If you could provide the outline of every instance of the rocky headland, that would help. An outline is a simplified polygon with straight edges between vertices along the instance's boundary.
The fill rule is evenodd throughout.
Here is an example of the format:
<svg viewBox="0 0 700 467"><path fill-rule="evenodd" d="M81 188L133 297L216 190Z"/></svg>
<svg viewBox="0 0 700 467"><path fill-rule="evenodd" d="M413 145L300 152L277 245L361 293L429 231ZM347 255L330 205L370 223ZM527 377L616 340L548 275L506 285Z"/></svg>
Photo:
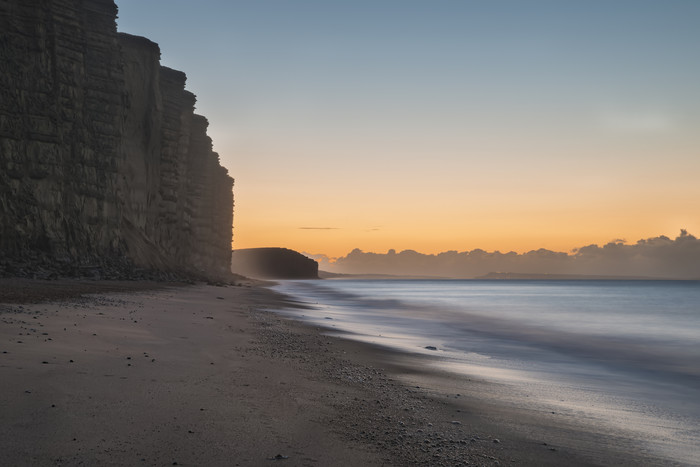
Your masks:
<svg viewBox="0 0 700 467"><path fill-rule="evenodd" d="M160 65L160 47L147 39L116 32L117 5L111 0L0 0L0 276L51 278L57 276L134 279L192 277L224 279L230 272L233 201L233 181L213 150L206 118L194 113L195 96L185 89L186 74Z"/></svg>
<svg viewBox="0 0 700 467"><path fill-rule="evenodd" d="M285 248L270 247L266 248L254 248L233 250L231 269L234 273L245 276L262 279L319 279L318 262L298 252Z"/></svg>

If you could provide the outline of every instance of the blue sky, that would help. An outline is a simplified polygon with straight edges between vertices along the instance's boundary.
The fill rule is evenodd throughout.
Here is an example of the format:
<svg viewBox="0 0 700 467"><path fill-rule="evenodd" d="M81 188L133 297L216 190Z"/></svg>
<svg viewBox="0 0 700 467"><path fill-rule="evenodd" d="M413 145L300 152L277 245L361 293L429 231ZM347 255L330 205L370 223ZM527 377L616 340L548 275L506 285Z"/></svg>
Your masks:
<svg viewBox="0 0 700 467"><path fill-rule="evenodd" d="M147 37L161 45L162 64L188 73L188 88L198 96L197 111L208 117L215 149L236 180L235 240L241 246L287 246L317 253L341 254L357 247L369 250L412 248L423 252L477 248L523 251L539 247L566 249L617 238L636 240L661 234L674 235L680 227L699 232L700 110L700 2L694 1L247 1L121 0L118 30Z"/></svg>

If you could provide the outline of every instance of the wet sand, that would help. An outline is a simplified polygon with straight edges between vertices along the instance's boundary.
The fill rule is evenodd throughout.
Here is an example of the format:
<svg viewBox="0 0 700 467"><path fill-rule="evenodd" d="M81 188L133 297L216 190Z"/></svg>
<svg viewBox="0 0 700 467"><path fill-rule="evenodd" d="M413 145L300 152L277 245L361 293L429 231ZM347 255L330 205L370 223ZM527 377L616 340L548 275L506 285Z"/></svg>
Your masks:
<svg viewBox="0 0 700 467"><path fill-rule="evenodd" d="M66 285L60 300L48 295L42 281L26 283L20 297L10 298L10 289L19 290L19 284L1 280L0 289L0 329L0 465L170 465L231 466L286 465L290 466L469 465L632 465L639 460L590 443L575 444L576 423L502 407L479 396L493 390L490 384L426 369L425 361L416 356L393 353L376 347L325 335L317 329L264 310L297 305L264 287L249 283L232 286L145 284L122 284L116 293L112 282L85 286L96 294L75 298L85 287Z"/></svg>

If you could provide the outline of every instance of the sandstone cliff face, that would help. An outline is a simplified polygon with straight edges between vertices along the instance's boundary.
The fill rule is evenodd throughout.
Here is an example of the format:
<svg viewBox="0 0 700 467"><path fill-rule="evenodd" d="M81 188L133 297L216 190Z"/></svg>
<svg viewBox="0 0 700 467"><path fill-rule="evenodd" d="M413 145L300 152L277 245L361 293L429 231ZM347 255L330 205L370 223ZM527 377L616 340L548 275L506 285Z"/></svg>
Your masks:
<svg viewBox="0 0 700 467"><path fill-rule="evenodd" d="M195 96L184 89L186 74L160 66L158 46L146 39L116 32L116 7L112 0L0 0L0 275L93 274L111 277L138 276L138 269L212 277L224 276L229 272L233 205L232 180L220 163L206 132L207 119L194 114Z"/></svg>

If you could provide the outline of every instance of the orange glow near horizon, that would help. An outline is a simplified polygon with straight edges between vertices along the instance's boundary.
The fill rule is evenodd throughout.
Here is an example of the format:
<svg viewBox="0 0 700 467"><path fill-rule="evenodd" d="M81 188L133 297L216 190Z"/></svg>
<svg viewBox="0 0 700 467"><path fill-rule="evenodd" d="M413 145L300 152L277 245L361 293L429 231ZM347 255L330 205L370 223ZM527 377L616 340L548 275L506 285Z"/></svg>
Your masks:
<svg viewBox="0 0 700 467"><path fill-rule="evenodd" d="M223 164L235 179L234 248L276 246L339 258L356 248L373 252L410 249L425 253L474 250L524 252L542 248L561 251L623 239L630 243L661 235L676 238L681 228L700 237L700 92L700 61L695 59L700 41L700 2L646 2L637 9L634 2L442 2L438 9L429 2L316 2L314 7L299 8L296 2L278 2L274 9L262 2L218 2L216 8L202 8L195 2L120 0L119 30L149 37L161 46L163 65L187 72L187 89L197 95L197 111L209 119L208 133Z"/></svg>
<svg viewBox="0 0 700 467"><path fill-rule="evenodd" d="M160 45L163 65L187 72L187 89L197 95L197 111L210 121L208 132L223 164L235 179L234 248L276 246L339 258L356 248L373 252L410 249L423 253L473 250L525 252L542 248L561 251L623 239L630 243L661 235L676 238L681 228L700 236L700 92L700 61L695 59L700 41L700 2L645 2L643 7L629 7L636 2L442 2L438 9L429 2L317 2L302 9L294 2L278 2L274 9L262 2L218 2L216 8L202 8L195 2L119 0L118 29L147 37Z"/></svg>
<svg viewBox="0 0 700 467"><path fill-rule="evenodd" d="M570 148L567 141L530 135L522 141L503 142L496 136L476 145L445 141L442 147L424 148L411 141L366 148L363 142L347 141L342 148L328 147L310 139L298 142L305 150L261 139L255 151L228 143L227 134L214 135L225 144L222 160L236 177L233 249L272 246L285 247L304 252L339 257L357 248L370 252L411 249L428 255L450 250L467 251L475 249L523 252L544 248L558 252L623 239L629 243L661 235L676 238L681 228L700 235L700 185L695 174L700 173L700 158L696 158L697 137L691 134L685 136L651 133L608 135L604 132L585 145Z"/></svg>
<svg viewBox="0 0 700 467"><path fill-rule="evenodd" d="M292 228L282 235L271 235L269 230L250 228L247 233L252 234L252 239L234 237L233 249L268 247L283 247L310 254L324 254L331 258L344 256L357 247L364 252L385 253L392 249L397 251L412 250L426 254L435 254L452 250L461 252L481 249L490 252L494 251L523 253L542 248L559 252L569 252L575 249L592 244L603 245L613 241L624 240L625 243L634 243L639 240L664 235L674 239L679 233L680 229L661 232L632 234L624 238L612 235L546 238L536 233L516 240L477 233L466 239L450 239L446 240L430 238L418 238L413 241L404 239L400 241L384 238L360 239L361 235L345 235L340 238L328 238L332 235L318 235L299 233L297 236ZM689 229L691 235L700 231Z"/></svg>
<svg viewBox="0 0 700 467"><path fill-rule="evenodd" d="M358 204L327 203L323 198L313 203L308 197L297 206L290 198L246 205L245 201L237 201L237 210L234 216L234 249L273 246L284 247L312 254L324 254L330 257L344 256L356 248L369 252L384 253L392 248L398 251L409 249L428 254L434 254L449 250L466 251L479 248L487 251L522 252L543 248L555 251L567 251L594 243L601 245L620 239L632 244L641 239L665 235L675 239L682 227L691 233L700 233L700 224L696 218L683 213L692 212L695 194L685 193L685 202L676 202L671 205L664 200L651 200L635 203L632 199L600 200L586 204L583 200L574 203L571 196L563 196L546 205L524 193L518 203L505 203L499 199L484 200L471 203L446 203L433 209L429 206L419 206L406 194L407 203L393 205L394 195L388 199L364 200Z"/></svg>

